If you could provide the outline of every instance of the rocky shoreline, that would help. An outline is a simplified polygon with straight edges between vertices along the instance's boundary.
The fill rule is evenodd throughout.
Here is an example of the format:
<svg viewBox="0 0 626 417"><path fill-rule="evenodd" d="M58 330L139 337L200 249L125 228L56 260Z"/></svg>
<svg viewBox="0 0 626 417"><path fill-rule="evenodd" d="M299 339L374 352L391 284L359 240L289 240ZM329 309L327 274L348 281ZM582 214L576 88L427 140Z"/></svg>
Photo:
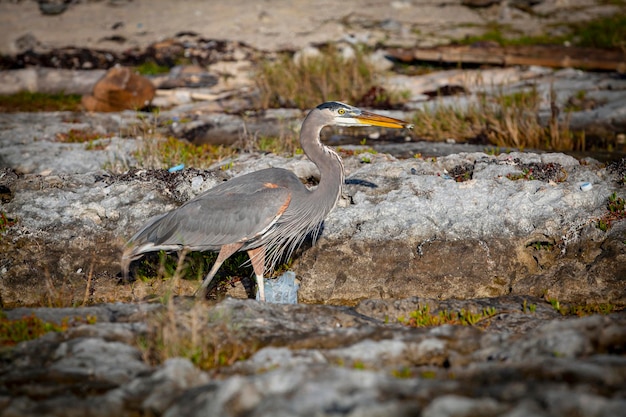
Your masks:
<svg viewBox="0 0 626 417"><path fill-rule="evenodd" d="M560 153L507 153L496 156L478 152L454 154L437 158L397 159L387 154L366 153L345 157L347 180L341 205L327 217L319 242L296 257L292 267L301 281L300 300L304 302L354 305L363 299L415 296L450 298L492 297L513 294L551 297L564 302L626 304L624 235L626 226L619 216L603 231L599 222L611 219L610 197L623 198L623 179L626 170L623 161L605 165L590 159L580 161ZM0 133L6 146L3 151L33 155L15 167L22 172L32 170L41 174L24 174L9 168L2 171L0 183L8 191L2 206L8 217L18 219L3 237L2 301L5 306L36 305L50 293L50 286L67 292L67 300L82 300L88 290L90 302L134 301L132 285L117 285L120 252L126 238L148 218L176 206L227 178L267 167L286 167L305 180L318 176L315 166L303 156L289 158L251 154L216 164L215 170L203 171L191 168L171 173L164 170L134 170L117 174L97 168L109 160L132 162L129 153L141 140L109 138L103 147L25 139L35 130L52 136L72 126L59 122L65 115L44 114L5 116L15 126ZM23 116L29 119L28 126L15 122Z"/></svg>
<svg viewBox="0 0 626 417"><path fill-rule="evenodd" d="M391 73L380 86L407 94L403 108L379 110L403 119L438 102L464 106L480 95L515 94L532 86L541 98L539 117L547 121L556 108L572 108L566 122L593 135L615 134L615 148L601 156L487 147L482 144L428 143L406 131L394 136L378 129L361 130L357 141L336 130L324 136L325 143L338 146L346 167L346 182L339 206L326 218L319 241L298 251L290 268L298 277L299 305L266 304L251 300L246 276L223 281L214 300L198 302L190 297L199 283L190 279L120 281L119 262L123 244L146 219L176 206L224 180L270 166L291 169L307 184L315 184L320 174L303 155L284 157L263 151L225 157L205 170L187 166L180 170L137 168L138 154L154 131L197 144L237 144L245 134L273 137L298 129L305 112L297 109L255 109L255 82L250 78L255 59L286 50L299 54L312 53L323 43L366 44L375 63L390 69L389 51L408 53L414 48L448 44L451 39L480 33L480 25L495 21L523 34L560 30L559 24L620 12L620 5L591 2L420 1L360 2L310 2L265 1L262 5L236 0L226 5L194 1L0 1L0 94L24 90L88 94L113 64L133 65L147 57L174 67L169 74L150 76L160 114L130 111L108 112L0 113L0 416L392 416L626 416L626 261L625 180L626 81L622 74L529 66L442 70L422 75ZM93 140L71 142L72 131L96 133ZM175 66L172 57L188 56L198 67Z"/></svg>
<svg viewBox="0 0 626 417"><path fill-rule="evenodd" d="M184 280L175 288L148 282L120 283L117 277L120 250L128 233L152 215L175 206L225 178L269 166L286 166L304 179L317 175L313 166L305 159L251 154L229 161L227 170L134 170L114 175L96 167L105 160L126 158L137 141L113 137L103 149L87 151L84 144L62 144L54 154L52 142L30 141L19 130L41 129L48 136L67 129L58 114L4 116L14 128L5 130L2 140L34 155L24 160L36 174L23 174L7 168L2 171L3 209L19 220L3 237L2 302L6 305L98 305L78 308L15 308L4 310L5 323L33 315L47 321L76 323L60 333L53 332L3 351L0 357L0 404L2 416L69 415L280 415L423 416L620 415L624 409L626 325L624 279L626 224L617 220L606 233L596 226L607 213L607 199L613 192L623 196L624 163L605 165L591 159L580 161L562 154L509 153L497 156L480 153L462 153L436 158L397 159L385 154L366 153L344 158L348 173L345 198L326 221L320 241L299 255L292 267L300 279L299 305L278 305L231 298L215 303L195 303L184 296L193 293L196 282ZM217 364L203 372L181 353L162 359L162 348L184 346L194 339ZM227 295L246 298L242 281L228 284ZM170 302L144 302L172 292L181 294ZM165 340L158 347L146 345L146 340ZM530 166L537 178L525 178ZM28 128L18 121L22 116L29 120ZM177 338L163 339L166 329Z"/></svg>
<svg viewBox="0 0 626 417"><path fill-rule="evenodd" d="M336 415L365 416L531 416L620 416L626 408L625 376L626 316L623 312L579 318L565 318L542 300L529 297L504 297L494 299L442 302L428 299L366 300L354 309L332 306L263 304L253 301L228 299L212 306L193 304L181 299L166 306L151 304L112 304L76 309L18 309L7 312L12 319L32 313L47 320L60 321L63 317L91 316L95 324L84 324L22 344L2 354L0 402L3 416L79 415L88 416L133 415L193 416ZM175 358L152 366L145 363L146 351L137 343L164 310L177 317L178 343L203 335L204 348L216 348L223 357L248 357L229 365L202 372L187 359ZM411 311L423 311L423 306L431 306L431 311L481 311L492 307L492 315L472 326L446 325L429 328L410 327L398 322L398 317L409 317ZM200 320L196 329L192 317Z"/></svg>

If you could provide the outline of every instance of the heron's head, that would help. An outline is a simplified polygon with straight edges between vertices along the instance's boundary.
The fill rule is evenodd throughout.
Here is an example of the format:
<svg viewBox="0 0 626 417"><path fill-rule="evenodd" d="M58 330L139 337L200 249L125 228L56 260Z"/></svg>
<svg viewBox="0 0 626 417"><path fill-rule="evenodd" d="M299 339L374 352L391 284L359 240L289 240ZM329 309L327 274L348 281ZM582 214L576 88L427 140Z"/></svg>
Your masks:
<svg viewBox="0 0 626 417"><path fill-rule="evenodd" d="M378 126L392 128L412 128L413 124L397 119L373 113L339 102L334 101L332 102L326 102L316 107L318 111L325 113L326 118L330 120L329 124L340 126Z"/></svg>

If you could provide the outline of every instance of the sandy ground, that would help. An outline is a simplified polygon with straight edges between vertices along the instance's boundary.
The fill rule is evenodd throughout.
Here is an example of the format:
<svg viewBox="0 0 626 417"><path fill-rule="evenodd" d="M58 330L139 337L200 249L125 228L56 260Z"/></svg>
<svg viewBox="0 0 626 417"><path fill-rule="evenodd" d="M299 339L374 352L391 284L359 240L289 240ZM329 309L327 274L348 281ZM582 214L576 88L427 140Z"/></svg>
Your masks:
<svg viewBox="0 0 626 417"><path fill-rule="evenodd" d="M489 22L498 22L516 35L544 35L548 33L560 34L560 24L588 20L594 17L622 12L623 6L608 4L600 0L541 0L533 5L531 9L514 6L525 2L500 1L488 7L474 8L466 7L458 0L263 0L254 2L246 0L213 1L209 0L108 0L81 2L70 6L60 15L42 15L37 0L12 1L0 0L0 54L15 54L36 46L36 50L70 46L119 51L135 47L143 47L182 32L193 32L205 38L242 41L260 50L271 51L286 49L296 50L312 44L349 38L370 45L381 43L388 47L424 47L445 44L472 34L482 34Z"/></svg>
<svg viewBox="0 0 626 417"><path fill-rule="evenodd" d="M73 4L61 15L49 16L41 14L36 1L24 1L17 4L0 2L0 53L15 53L20 51L18 39L28 34L33 35L43 47L81 46L112 50L125 49L136 46L145 46L183 31L192 31L206 38L240 40L262 50L297 49L312 43L342 39L349 36L356 37L359 41L374 42L395 37L398 43L413 44L419 36L423 37L425 32L436 34L456 26L484 24L484 19L476 12L455 1L444 4L435 0L399 1L371 0L367 1L351 0L297 0L293 1L267 0L256 2L245 0L232 0L225 2L194 0L134 0L130 1L105 1ZM114 36L126 38L124 42L106 40ZM414 28L418 24L422 30L420 36Z"/></svg>

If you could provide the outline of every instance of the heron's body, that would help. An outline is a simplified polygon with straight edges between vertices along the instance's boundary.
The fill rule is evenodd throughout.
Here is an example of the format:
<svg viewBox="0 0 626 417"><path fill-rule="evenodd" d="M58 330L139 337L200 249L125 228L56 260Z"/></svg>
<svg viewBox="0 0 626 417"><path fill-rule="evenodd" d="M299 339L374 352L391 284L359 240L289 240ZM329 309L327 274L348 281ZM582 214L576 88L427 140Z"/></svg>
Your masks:
<svg viewBox="0 0 626 417"><path fill-rule="evenodd" d="M302 126L301 133L301 145L305 153L317 166L321 174L319 185L312 190L307 189L292 171L278 168L270 168L240 176L224 182L187 202L180 207L165 214L153 218L132 237L122 259L122 265L126 276L130 262L147 252L162 250L220 251L216 262L202 284L201 293L204 297L208 285L224 260L237 251L247 251L255 271L261 299L264 299L263 276L266 269L272 269L281 256L294 250L310 232L315 231L339 199L344 178L343 164L337 153L319 142L320 130L329 124L350 125L378 125L390 127L407 127L406 122L372 114L338 102L323 103L308 114Z"/></svg>

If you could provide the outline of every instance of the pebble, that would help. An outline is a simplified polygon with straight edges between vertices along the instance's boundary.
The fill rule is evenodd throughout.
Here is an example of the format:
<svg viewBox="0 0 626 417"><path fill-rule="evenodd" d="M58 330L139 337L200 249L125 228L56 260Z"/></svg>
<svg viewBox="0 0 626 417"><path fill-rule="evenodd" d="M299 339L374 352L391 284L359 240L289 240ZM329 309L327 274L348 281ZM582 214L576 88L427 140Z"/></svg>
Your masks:
<svg viewBox="0 0 626 417"><path fill-rule="evenodd" d="M201 186L204 181L203 177L198 175L198 176L193 177L191 181L191 186L193 190L197 189Z"/></svg>

